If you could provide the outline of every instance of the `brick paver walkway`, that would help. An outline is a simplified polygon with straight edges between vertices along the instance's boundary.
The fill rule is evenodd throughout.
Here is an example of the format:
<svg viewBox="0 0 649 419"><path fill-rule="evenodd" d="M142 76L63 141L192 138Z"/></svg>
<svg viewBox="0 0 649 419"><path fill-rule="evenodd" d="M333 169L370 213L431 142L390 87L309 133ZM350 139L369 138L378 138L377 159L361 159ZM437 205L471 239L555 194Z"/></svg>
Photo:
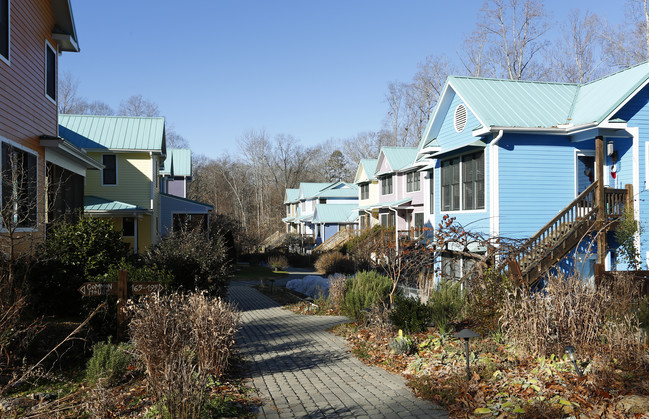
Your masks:
<svg viewBox="0 0 649 419"><path fill-rule="evenodd" d="M238 342L243 355L250 361L253 383L264 403L258 412L258 417L277 418L334 418L338 417L371 418L436 418L447 417L446 413L434 404L416 398L406 386L403 378L376 367L366 365L347 352L344 339L325 331L331 327L347 320L343 317L297 315L280 307L273 301L250 287L240 283L232 282L229 293L231 301L237 304L242 313L242 328L238 336Z"/></svg>

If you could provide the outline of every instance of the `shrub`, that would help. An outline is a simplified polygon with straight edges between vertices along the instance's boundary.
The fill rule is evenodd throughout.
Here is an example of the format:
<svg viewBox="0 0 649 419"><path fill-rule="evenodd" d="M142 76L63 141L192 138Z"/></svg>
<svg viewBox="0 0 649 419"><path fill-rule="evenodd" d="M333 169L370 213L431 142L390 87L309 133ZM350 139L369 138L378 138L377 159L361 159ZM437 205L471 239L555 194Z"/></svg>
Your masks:
<svg viewBox="0 0 649 419"><path fill-rule="evenodd" d="M112 344L109 338L107 343L101 342L96 343L93 347L93 354L87 364L86 371L86 377L90 382L95 383L101 379L105 379L108 385L113 385L119 383L127 373L127 369L134 358L128 352L127 344L121 343L118 345Z"/></svg>
<svg viewBox="0 0 649 419"><path fill-rule="evenodd" d="M349 257L343 255L339 252L334 251L334 252L323 253L317 260L314 265L316 270L326 275L335 274L333 273L352 274L355 272L355 268L353 260Z"/></svg>
<svg viewBox="0 0 649 419"><path fill-rule="evenodd" d="M449 281L441 281L435 289L430 295L428 303L431 309L432 323L445 330L447 329L448 324L458 320L464 306L464 299L462 295L462 291L459 283L453 283Z"/></svg>
<svg viewBox="0 0 649 419"><path fill-rule="evenodd" d="M394 308L390 313L390 320L396 328L401 329L407 333L418 333L426 330L432 319L432 313L431 308L421 302L418 298L404 297L397 295L394 301Z"/></svg>
<svg viewBox="0 0 649 419"><path fill-rule="evenodd" d="M479 330L486 333L498 330L499 324L499 320L502 316L503 312L503 304L506 297L512 290L513 286L508 276L500 273L496 270L486 270L483 275L475 276L474 280L469 284L469 290L467 294L466 314L469 320L476 324Z"/></svg>
<svg viewBox="0 0 649 419"><path fill-rule="evenodd" d="M232 265L228 255L228 251L220 235L208 239L205 233L198 229L181 229L172 232L163 238L161 242L150 250L145 256L145 262L150 265L159 269L168 271L173 275L172 288L176 289L193 290L197 288L221 296L225 295L228 279L232 272Z"/></svg>
<svg viewBox="0 0 649 419"><path fill-rule="evenodd" d="M374 271L361 271L354 276L347 279L344 300L342 306L342 311L351 318L359 321L362 317L363 309L378 306L385 303L392 287L392 283L389 278Z"/></svg>
<svg viewBox="0 0 649 419"><path fill-rule="evenodd" d="M275 256L269 257L268 261L268 265L275 271L281 270L285 270L289 266L288 261L286 257L282 255L279 255Z"/></svg>
<svg viewBox="0 0 649 419"><path fill-rule="evenodd" d="M345 286L346 276L341 274L335 274L329 276L329 292L328 297L331 304L336 310L340 309L343 303L344 299Z"/></svg>
<svg viewBox="0 0 649 419"><path fill-rule="evenodd" d="M175 293L168 296L153 295L143 299L140 304L128 306L132 316L130 327L131 337L137 354L144 364L147 377L155 395L169 417L198 417L205 403L205 391L208 383L219 379L227 366L239 321L239 315L232 306L218 298L208 298L205 293L192 293L185 295Z"/></svg>
<svg viewBox="0 0 649 419"><path fill-rule="evenodd" d="M389 344L389 346L393 353L398 355L403 354L410 354L414 346L414 343L411 337L407 335L403 336L402 330L399 330L399 336L392 340Z"/></svg>
<svg viewBox="0 0 649 419"><path fill-rule="evenodd" d="M81 296L78 290L82 283L97 275L104 274L110 266L118 263L128 254L128 249L121 240L121 233L114 230L113 225L109 220L89 217L74 223L61 222L49 230L43 246L43 261L36 266L29 278L32 298L32 308L37 314L80 315L82 304Z"/></svg>

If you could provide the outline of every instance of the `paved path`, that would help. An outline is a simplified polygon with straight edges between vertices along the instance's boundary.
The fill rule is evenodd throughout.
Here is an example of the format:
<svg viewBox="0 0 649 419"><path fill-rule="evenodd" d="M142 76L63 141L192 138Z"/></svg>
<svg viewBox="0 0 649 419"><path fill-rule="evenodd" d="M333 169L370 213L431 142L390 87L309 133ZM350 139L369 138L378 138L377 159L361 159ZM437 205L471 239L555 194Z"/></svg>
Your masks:
<svg viewBox="0 0 649 419"><path fill-rule="evenodd" d="M264 403L258 412L258 417L275 418L335 418L339 417L370 418L435 418L448 417L443 410L429 402L417 399L405 385L403 378L376 367L367 366L347 352L344 339L327 332L328 328L348 320L343 317L298 315L283 309L270 299L244 283L232 282L229 291L230 298L242 312L242 328L238 336L238 342L243 355L250 361L253 383Z"/></svg>

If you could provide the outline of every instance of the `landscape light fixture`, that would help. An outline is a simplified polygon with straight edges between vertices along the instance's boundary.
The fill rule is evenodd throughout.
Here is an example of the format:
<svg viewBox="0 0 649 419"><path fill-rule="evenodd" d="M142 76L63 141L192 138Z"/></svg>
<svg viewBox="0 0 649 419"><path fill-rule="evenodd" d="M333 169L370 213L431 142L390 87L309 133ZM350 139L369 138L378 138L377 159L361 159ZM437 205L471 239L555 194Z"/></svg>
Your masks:
<svg viewBox="0 0 649 419"><path fill-rule="evenodd" d="M466 362L467 378L470 382L471 377L470 373L469 348L469 339L481 336L479 334L469 329L466 328L461 331L455 334L454 337L460 339L460 338L465 340Z"/></svg>
<svg viewBox="0 0 649 419"><path fill-rule="evenodd" d="M566 345L564 349L564 352L573 363L574 366L579 376L582 376L582 372L577 363L575 355L576 350L574 346L570 345Z"/></svg>

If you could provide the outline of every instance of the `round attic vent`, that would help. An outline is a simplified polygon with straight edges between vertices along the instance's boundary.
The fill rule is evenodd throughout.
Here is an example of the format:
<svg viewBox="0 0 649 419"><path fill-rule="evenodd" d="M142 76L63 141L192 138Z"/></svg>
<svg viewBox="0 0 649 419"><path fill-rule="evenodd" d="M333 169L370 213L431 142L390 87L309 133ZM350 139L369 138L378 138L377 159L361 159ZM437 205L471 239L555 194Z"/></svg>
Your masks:
<svg viewBox="0 0 649 419"><path fill-rule="evenodd" d="M459 104L455 110L454 117L454 126L455 130L459 133L463 131L465 127L467 120L467 112L466 108L463 104Z"/></svg>

